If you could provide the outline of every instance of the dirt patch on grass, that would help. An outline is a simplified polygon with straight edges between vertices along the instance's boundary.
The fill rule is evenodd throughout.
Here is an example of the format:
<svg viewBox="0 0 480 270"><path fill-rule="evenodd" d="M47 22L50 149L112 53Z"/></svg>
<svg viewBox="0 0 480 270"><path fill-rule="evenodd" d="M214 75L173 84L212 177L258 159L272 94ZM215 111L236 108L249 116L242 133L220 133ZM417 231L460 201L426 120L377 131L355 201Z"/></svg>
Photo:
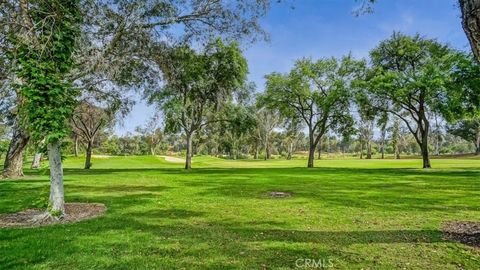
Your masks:
<svg viewBox="0 0 480 270"><path fill-rule="evenodd" d="M45 215L45 209L28 209L20 212L0 215L0 228L19 227L34 227L55 224L72 223L94 218L103 215L106 211L106 207L104 204L96 203L65 203L65 213L63 217L59 219L50 218Z"/></svg>
<svg viewBox="0 0 480 270"><path fill-rule="evenodd" d="M292 196L292 193L288 192L276 191L272 191L268 193L269 196L273 198L287 198Z"/></svg>
<svg viewBox="0 0 480 270"><path fill-rule="evenodd" d="M444 234L444 238L448 240L460 242L480 249L480 222L462 221L450 221L452 222L447 222L442 225L441 230Z"/></svg>

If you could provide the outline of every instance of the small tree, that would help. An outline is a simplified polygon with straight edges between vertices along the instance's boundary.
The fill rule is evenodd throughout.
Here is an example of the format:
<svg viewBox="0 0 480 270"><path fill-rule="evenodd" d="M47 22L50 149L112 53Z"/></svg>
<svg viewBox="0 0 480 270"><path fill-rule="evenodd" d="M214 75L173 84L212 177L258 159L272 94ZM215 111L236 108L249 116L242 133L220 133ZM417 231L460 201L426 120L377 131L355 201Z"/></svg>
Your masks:
<svg viewBox="0 0 480 270"><path fill-rule="evenodd" d="M309 154L307 167L314 167L314 160L315 150L322 136L330 129L342 130L344 127L353 125L352 119L349 113L350 104L349 79L353 69L357 64L348 57L345 57L340 61L334 58L326 59L322 59L315 62L309 59L298 60L289 74L284 74L274 73L266 76L267 81L266 86L266 91L262 98L263 102L270 108L279 110L282 115L287 118L295 117L302 120L308 129Z"/></svg>
<svg viewBox="0 0 480 270"><path fill-rule="evenodd" d="M163 132L160 126L160 121L158 115L155 115L147 122L145 126L142 127L140 126L136 128L136 132L140 133L145 139L147 144L148 144L150 152L151 155L155 155L156 151L164 136L163 137Z"/></svg>
<svg viewBox="0 0 480 270"><path fill-rule="evenodd" d="M75 133L76 137L80 138L84 144L86 149L86 153L85 164L84 169L91 169L91 160L92 152L95 141L97 134L106 128L112 126L114 118L111 111L107 109L97 106L86 101L84 101L79 103L74 112L72 119L73 132Z"/></svg>

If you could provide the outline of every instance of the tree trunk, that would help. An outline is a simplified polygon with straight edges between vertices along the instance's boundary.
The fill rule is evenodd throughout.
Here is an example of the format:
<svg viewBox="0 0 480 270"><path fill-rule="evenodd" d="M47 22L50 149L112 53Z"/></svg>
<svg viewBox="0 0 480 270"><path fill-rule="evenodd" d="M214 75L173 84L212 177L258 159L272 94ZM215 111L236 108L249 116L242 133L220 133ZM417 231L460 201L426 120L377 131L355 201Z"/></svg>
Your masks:
<svg viewBox="0 0 480 270"><path fill-rule="evenodd" d="M74 144L75 142L74 149L74 153L75 157L78 157L78 151L79 153L78 144L79 146L78 141L78 137L79 136L75 135L75 139Z"/></svg>
<svg viewBox="0 0 480 270"><path fill-rule="evenodd" d="M366 159L372 159L372 152L371 141L368 141L367 144L367 155Z"/></svg>
<svg viewBox="0 0 480 270"><path fill-rule="evenodd" d="M192 150L192 133L188 133L186 134L187 139L186 144L186 156L185 169L187 170L191 169Z"/></svg>
<svg viewBox="0 0 480 270"><path fill-rule="evenodd" d="M292 158L293 146L293 142L289 142L288 149L287 160L291 160Z"/></svg>
<svg viewBox="0 0 480 270"><path fill-rule="evenodd" d="M431 168L430 159L429 160L428 142L428 136L426 131L423 135L422 133L422 138L421 145L420 145L423 162L423 168Z"/></svg>
<svg viewBox="0 0 480 270"><path fill-rule="evenodd" d="M321 160L322 144L323 138L320 138L320 140L318 144L319 148L318 146L318 154L317 159L320 160Z"/></svg>
<svg viewBox="0 0 480 270"><path fill-rule="evenodd" d="M309 151L308 162L307 167L309 168L313 168L314 166L314 159L316 147L314 139L312 132L313 131L310 131L309 138Z"/></svg>
<svg viewBox="0 0 480 270"><path fill-rule="evenodd" d="M34 156L31 167L31 169L37 169L39 168L41 163L42 153L36 153Z"/></svg>
<svg viewBox="0 0 480 270"><path fill-rule="evenodd" d="M259 157L259 152L258 145L255 145L254 159L257 160Z"/></svg>
<svg viewBox="0 0 480 270"><path fill-rule="evenodd" d="M90 169L92 164L91 163L92 150L93 146L93 142L91 141L89 141L87 145L86 152L86 156L85 165L84 169Z"/></svg>
<svg viewBox="0 0 480 270"><path fill-rule="evenodd" d="M363 153L364 145L365 144L361 143L360 155L360 159L363 159Z"/></svg>
<svg viewBox="0 0 480 270"><path fill-rule="evenodd" d="M19 127L15 127L13 134L7 153L4 164L4 167L2 175L5 178L18 178L23 176L23 154L26 146L29 140L29 136L27 134L23 129Z"/></svg>
<svg viewBox="0 0 480 270"><path fill-rule="evenodd" d="M474 154L479 155L480 155L480 123L478 127L477 126L476 139L476 153Z"/></svg>
<svg viewBox="0 0 480 270"><path fill-rule="evenodd" d="M401 158L400 155L400 150L397 144L395 147L395 159L400 159Z"/></svg>
<svg viewBox="0 0 480 270"><path fill-rule="evenodd" d="M459 0L460 10L461 8L462 25L465 32L467 36L472 50L476 60L480 63L480 1L476 0Z"/></svg>
<svg viewBox="0 0 480 270"><path fill-rule="evenodd" d="M56 216L58 215L60 216L64 214L64 198L63 175L63 171L61 158L60 147L60 141L56 141L48 144L47 148L48 152L50 171L50 213Z"/></svg>
<svg viewBox="0 0 480 270"><path fill-rule="evenodd" d="M268 145L265 141L264 146L264 160L267 160L268 158L268 153L267 155L268 149Z"/></svg>

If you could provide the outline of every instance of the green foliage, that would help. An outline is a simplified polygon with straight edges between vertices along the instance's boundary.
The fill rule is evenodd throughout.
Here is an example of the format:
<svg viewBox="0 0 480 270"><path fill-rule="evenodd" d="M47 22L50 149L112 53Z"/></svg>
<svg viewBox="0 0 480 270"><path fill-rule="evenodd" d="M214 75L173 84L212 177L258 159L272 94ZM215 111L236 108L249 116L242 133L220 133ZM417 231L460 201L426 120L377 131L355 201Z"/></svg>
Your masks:
<svg viewBox="0 0 480 270"><path fill-rule="evenodd" d="M46 138L47 142L58 140L68 133L67 121L72 114L78 92L72 87L71 83L65 79L65 75L70 71L74 64L72 55L75 51L76 38L79 33L80 12L78 8L79 0L58 0L48 1L38 0L32 5L30 17L34 26L24 37L20 35L12 38L17 46L17 51L10 56L19 62L15 73L22 82L15 85L21 94L23 99L21 107L21 113L32 137L36 142Z"/></svg>
<svg viewBox="0 0 480 270"><path fill-rule="evenodd" d="M354 63L349 57L345 57L340 61L334 58L322 59L315 62L309 59L298 60L289 74L285 74L273 73L266 76L267 81L265 94L260 97L261 102L265 104L270 108L279 110L282 115L287 118L298 118L305 122L309 129L316 132L319 128L322 134L328 129L336 130L341 132L353 125L352 119L349 113L350 97L349 79L352 74L352 67L356 67Z"/></svg>
<svg viewBox="0 0 480 270"><path fill-rule="evenodd" d="M161 90L148 93L150 102L158 104L165 114L166 130L172 132L182 131L193 132L204 126L210 121L217 121L216 112L232 99L232 92L243 87L248 70L247 63L236 43L226 45L218 39L209 44L199 53L188 47L182 47L172 50L170 57L170 61L163 67L165 84Z"/></svg>
<svg viewBox="0 0 480 270"><path fill-rule="evenodd" d="M443 116L450 122L454 122L466 118L476 118L480 117L480 67L471 54L468 54L459 52L453 56L456 64L455 68L452 74L452 79L449 83L447 89L447 93L440 104Z"/></svg>

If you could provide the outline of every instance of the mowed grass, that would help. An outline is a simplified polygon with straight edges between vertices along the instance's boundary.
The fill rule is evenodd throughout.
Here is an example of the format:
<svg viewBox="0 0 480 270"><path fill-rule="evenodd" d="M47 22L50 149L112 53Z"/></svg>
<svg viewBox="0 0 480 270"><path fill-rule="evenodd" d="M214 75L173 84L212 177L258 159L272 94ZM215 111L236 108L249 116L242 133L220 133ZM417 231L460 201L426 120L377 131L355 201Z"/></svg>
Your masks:
<svg viewBox="0 0 480 270"><path fill-rule="evenodd" d="M194 158L194 169L188 172L182 169L183 164L168 163L159 157L114 157L93 159L93 170L82 170L83 160L79 158L68 158L65 162L65 190L67 202L99 202L107 205L108 211L103 217L74 224L58 225L38 228L0 229L0 269L296 269L308 269L305 259L334 263L332 269L480 269L480 252L468 246L443 240L439 228L442 222L454 220L480 221L480 159L444 159L431 161L435 169L421 170L421 160L316 160L317 169L306 169L306 160L229 161L208 157ZM48 171L37 172L27 171L28 175L24 180L0 181L0 213L14 212L34 206L40 198L48 196ZM285 191L294 194L289 198L269 198L269 191Z"/></svg>

